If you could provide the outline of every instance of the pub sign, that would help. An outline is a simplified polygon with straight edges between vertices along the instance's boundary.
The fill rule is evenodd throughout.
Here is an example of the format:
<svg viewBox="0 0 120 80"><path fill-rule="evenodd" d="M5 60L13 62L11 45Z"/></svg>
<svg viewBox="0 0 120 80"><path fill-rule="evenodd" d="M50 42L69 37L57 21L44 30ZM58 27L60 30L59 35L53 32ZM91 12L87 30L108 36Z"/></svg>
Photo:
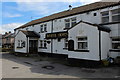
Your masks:
<svg viewBox="0 0 120 80"><path fill-rule="evenodd" d="M68 32L66 30L65 32L61 32L49 33L46 34L46 39L51 39L64 38L68 38Z"/></svg>

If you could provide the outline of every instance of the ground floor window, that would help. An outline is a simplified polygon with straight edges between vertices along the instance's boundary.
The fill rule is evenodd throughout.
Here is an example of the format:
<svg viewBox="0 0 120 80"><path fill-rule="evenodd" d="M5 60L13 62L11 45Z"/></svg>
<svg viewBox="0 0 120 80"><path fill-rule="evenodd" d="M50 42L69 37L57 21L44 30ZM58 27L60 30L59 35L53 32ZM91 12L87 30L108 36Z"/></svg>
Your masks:
<svg viewBox="0 0 120 80"><path fill-rule="evenodd" d="M116 38L112 38L112 49L120 49L120 37Z"/></svg>
<svg viewBox="0 0 120 80"><path fill-rule="evenodd" d="M25 41L21 40L18 40L18 46L17 47L21 48L25 47Z"/></svg>
<svg viewBox="0 0 120 80"><path fill-rule="evenodd" d="M47 41L45 40L40 40L40 48L47 48Z"/></svg>
<svg viewBox="0 0 120 80"><path fill-rule="evenodd" d="M44 41L40 40L40 47L43 47L43 42Z"/></svg>
<svg viewBox="0 0 120 80"><path fill-rule="evenodd" d="M45 39L44 42L44 48L47 48L47 43Z"/></svg>
<svg viewBox="0 0 120 80"><path fill-rule="evenodd" d="M66 48L68 48L68 39L66 37L64 40L64 48L68 49Z"/></svg>
<svg viewBox="0 0 120 80"><path fill-rule="evenodd" d="M20 40L18 40L18 47L20 47Z"/></svg>
<svg viewBox="0 0 120 80"><path fill-rule="evenodd" d="M81 49L79 50L84 49L88 49L88 46L87 37L78 37L77 40L77 49Z"/></svg>

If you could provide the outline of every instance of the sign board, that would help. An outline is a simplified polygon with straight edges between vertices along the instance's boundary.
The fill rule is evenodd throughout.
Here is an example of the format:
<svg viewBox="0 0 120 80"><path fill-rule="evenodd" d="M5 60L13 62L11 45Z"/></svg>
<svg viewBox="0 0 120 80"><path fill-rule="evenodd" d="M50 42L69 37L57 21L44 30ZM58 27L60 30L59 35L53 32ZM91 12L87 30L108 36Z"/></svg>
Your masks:
<svg viewBox="0 0 120 80"><path fill-rule="evenodd" d="M58 32L54 33L47 33L46 35L46 39L50 39L63 38L68 38L68 32Z"/></svg>

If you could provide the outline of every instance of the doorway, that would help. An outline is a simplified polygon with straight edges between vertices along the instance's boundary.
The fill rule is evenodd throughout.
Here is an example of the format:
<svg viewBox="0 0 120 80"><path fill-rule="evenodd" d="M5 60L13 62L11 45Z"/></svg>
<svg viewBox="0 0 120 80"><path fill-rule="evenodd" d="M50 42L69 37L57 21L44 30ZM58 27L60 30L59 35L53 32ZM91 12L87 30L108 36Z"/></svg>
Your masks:
<svg viewBox="0 0 120 80"><path fill-rule="evenodd" d="M30 40L29 43L29 53L37 53L38 51L38 41L36 40Z"/></svg>

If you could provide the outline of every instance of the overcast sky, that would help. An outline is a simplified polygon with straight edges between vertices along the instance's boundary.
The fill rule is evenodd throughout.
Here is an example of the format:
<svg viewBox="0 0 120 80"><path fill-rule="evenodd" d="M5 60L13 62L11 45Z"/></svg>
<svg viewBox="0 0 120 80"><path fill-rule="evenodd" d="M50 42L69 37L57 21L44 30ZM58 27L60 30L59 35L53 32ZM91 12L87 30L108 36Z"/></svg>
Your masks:
<svg viewBox="0 0 120 80"><path fill-rule="evenodd" d="M0 17L2 17L2 21L0 21L1 22L3 23L0 26L0 33L3 33L7 31L11 31L13 32L15 28L20 26L32 20L37 19L42 17L47 16L51 14L63 11L68 9L68 6L71 5L74 7L72 8L76 7L86 4L87 4L91 3L96 2L101 0L48 0L48 2L46 2L42 0L5 0L1 2L0 5L3 5L0 8L0 9L2 13L2 15L0 12Z"/></svg>

